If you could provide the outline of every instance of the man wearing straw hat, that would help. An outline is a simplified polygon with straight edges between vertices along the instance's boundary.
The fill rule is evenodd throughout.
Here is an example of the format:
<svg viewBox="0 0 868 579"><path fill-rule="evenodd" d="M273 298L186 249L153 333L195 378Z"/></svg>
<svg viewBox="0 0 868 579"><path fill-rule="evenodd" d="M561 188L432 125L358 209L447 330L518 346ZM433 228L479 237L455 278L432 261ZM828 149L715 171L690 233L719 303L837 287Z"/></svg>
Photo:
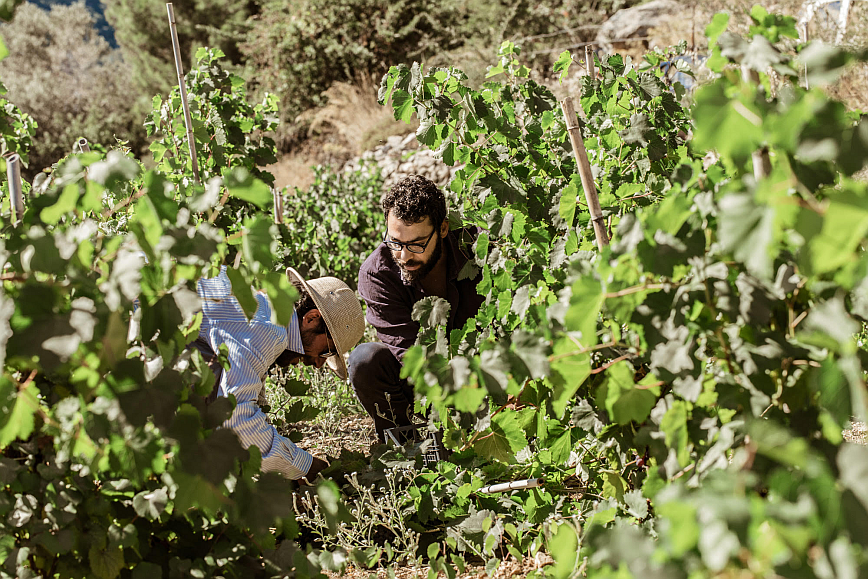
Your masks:
<svg viewBox="0 0 868 579"><path fill-rule="evenodd" d="M293 268L287 269L287 275L299 293L291 321L286 327L272 322L272 307L265 292L256 292L257 310L249 321L231 291L231 283L223 268L217 277L198 281L198 293L203 302L203 317L198 338L192 345L200 351L217 377L217 383L210 397L234 395L237 403L232 415L224 424L237 434L243 447L256 446L262 451L262 471L276 471L291 479L307 478L310 482L326 466L326 462L297 447L293 442L278 434L257 404L264 378L273 365L303 364L320 368L325 364L343 380L348 376L344 355L356 345L364 334L364 319L360 303L354 292L343 282L333 277L324 277L307 281ZM224 372L215 355L222 344L227 347L230 369Z"/></svg>

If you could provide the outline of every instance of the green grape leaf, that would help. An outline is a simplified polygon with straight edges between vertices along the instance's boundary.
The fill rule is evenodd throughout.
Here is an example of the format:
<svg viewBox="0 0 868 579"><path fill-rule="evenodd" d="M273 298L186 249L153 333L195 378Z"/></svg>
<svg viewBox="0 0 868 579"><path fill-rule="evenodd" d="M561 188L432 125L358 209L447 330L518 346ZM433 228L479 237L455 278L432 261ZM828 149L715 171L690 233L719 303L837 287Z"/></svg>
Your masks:
<svg viewBox="0 0 868 579"><path fill-rule="evenodd" d="M39 407L37 396L39 390L32 382L22 390L13 382L4 376L0 380L0 448L5 448L13 441L17 439L26 440L34 430L35 422L34 415Z"/></svg>
<svg viewBox="0 0 868 579"><path fill-rule="evenodd" d="M224 176L224 183L230 194L232 196L255 205L259 208L264 210L272 200L272 194L268 185L256 178L246 169L242 167L235 167Z"/></svg>
<svg viewBox="0 0 868 579"><path fill-rule="evenodd" d="M549 365L546 341L540 337L524 330L519 329L512 334L510 351L512 363L513 374L526 375L533 379L539 379L548 375L550 370ZM521 374L516 373L516 366L521 365Z"/></svg>
<svg viewBox="0 0 868 579"><path fill-rule="evenodd" d="M232 293L238 302L248 319L254 315L258 307L258 303L251 287L244 278L240 271L231 267L225 270L232 286Z"/></svg>
<svg viewBox="0 0 868 579"><path fill-rule="evenodd" d="M667 446L671 449L675 450L679 465L682 468L686 466L689 460L689 435L687 427L687 407L685 402L676 399L667 411L660 423L660 429L665 435L665 439Z"/></svg>
<svg viewBox="0 0 868 579"><path fill-rule="evenodd" d="M553 72L559 73L559 83L563 83L568 74L569 69L574 60L569 50L564 50L559 56L553 67Z"/></svg>
<svg viewBox="0 0 868 579"><path fill-rule="evenodd" d="M303 396L307 394L310 388L309 384L303 381L294 378L285 381L283 386L286 393L293 397L298 396Z"/></svg>
<svg viewBox="0 0 868 579"><path fill-rule="evenodd" d="M728 195L721 200L718 229L721 245L746 265L749 271L761 279L770 279L773 272L773 262L771 254L771 247L774 239L775 211L773 207L758 205L752 195L739 193Z"/></svg>
<svg viewBox="0 0 868 579"><path fill-rule="evenodd" d="M43 209L40 213L40 217L46 224L55 224L65 215L75 209L80 193L79 183L68 183L62 190L56 202L52 205Z"/></svg>
<svg viewBox="0 0 868 579"><path fill-rule="evenodd" d="M511 462L515 454L527 447L527 440L516 415L514 412L502 412L492 417L490 428L475 442L473 446L479 456L491 458L504 462Z"/></svg>
<svg viewBox="0 0 868 579"><path fill-rule="evenodd" d="M392 104L394 111L394 118L409 124L412 119L414 108L414 103L412 95L408 92L404 90L396 90L392 95Z"/></svg>
<svg viewBox="0 0 868 579"><path fill-rule="evenodd" d="M630 514L638 519L645 519L648 515L648 502L640 490L637 489L624 494L624 501Z"/></svg>
<svg viewBox="0 0 868 579"><path fill-rule="evenodd" d="M634 382L632 369L628 362L621 361L607 368L605 382L598 388L597 395L598 404L606 409L612 421L623 425L634 421L640 423L645 420L656 403L659 392L659 386L650 386L657 380L650 374L639 383Z"/></svg>
<svg viewBox="0 0 868 579"><path fill-rule="evenodd" d="M729 13L721 11L717 13L713 16L711 22L706 26L705 33L708 38L709 45L715 44L720 35L726 30L729 22Z"/></svg>
<svg viewBox="0 0 868 579"><path fill-rule="evenodd" d="M762 118L752 102L747 104L728 93L728 83L720 79L701 88L696 92L694 117L696 126L693 141L700 150L717 150L722 156L745 160L762 145L764 137L762 130Z"/></svg>
<svg viewBox="0 0 868 579"><path fill-rule="evenodd" d="M554 579L567 579L576 575L579 556L579 546L578 537L576 531L570 523L562 523L548 541L548 550L555 562L551 569L551 577Z"/></svg>
<svg viewBox="0 0 868 579"><path fill-rule="evenodd" d="M295 400L289 407L284 414L284 418L287 423L295 423L304 422L312 420L321 413L320 409L315 407L306 405L304 400Z"/></svg>
<svg viewBox="0 0 868 579"><path fill-rule="evenodd" d="M582 186L579 178L576 174L572 175L569 183L561 192L558 208L558 214L563 221L562 229L570 229L573 227L577 205L577 199L579 188Z"/></svg>
<svg viewBox="0 0 868 579"><path fill-rule="evenodd" d="M138 515L152 521L158 519L165 509L169 499L166 488L161 488L154 490L146 490L136 494L133 500L133 507Z"/></svg>
<svg viewBox="0 0 868 579"><path fill-rule="evenodd" d="M471 387L462 387L452 395L452 401L456 409L463 412L475 413L478 409L488 394L484 389Z"/></svg>
<svg viewBox="0 0 868 579"><path fill-rule="evenodd" d="M93 544L88 551L88 558L91 570L97 579L113 579L118 576L120 571L125 567L123 549L119 548L101 548Z"/></svg>
<svg viewBox="0 0 868 579"><path fill-rule="evenodd" d="M245 218L244 223L244 234L242 238L242 250L247 266L255 273L273 270L273 256L277 255L279 234L277 227L267 215L259 214L251 218Z"/></svg>

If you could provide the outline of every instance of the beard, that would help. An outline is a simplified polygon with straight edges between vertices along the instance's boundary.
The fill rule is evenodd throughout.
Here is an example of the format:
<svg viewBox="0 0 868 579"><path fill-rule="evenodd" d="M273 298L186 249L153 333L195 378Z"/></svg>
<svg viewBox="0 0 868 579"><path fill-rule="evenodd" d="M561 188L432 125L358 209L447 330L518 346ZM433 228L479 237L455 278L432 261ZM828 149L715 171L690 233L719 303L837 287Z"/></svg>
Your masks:
<svg viewBox="0 0 868 579"><path fill-rule="evenodd" d="M436 244L429 259L425 262L421 262L416 260L411 260L402 264L395 260L399 268L403 280L409 284L413 284L423 279L434 269L442 254L442 239L439 235L435 235L436 239ZM414 266L421 265L418 269L410 271L404 268L407 266Z"/></svg>

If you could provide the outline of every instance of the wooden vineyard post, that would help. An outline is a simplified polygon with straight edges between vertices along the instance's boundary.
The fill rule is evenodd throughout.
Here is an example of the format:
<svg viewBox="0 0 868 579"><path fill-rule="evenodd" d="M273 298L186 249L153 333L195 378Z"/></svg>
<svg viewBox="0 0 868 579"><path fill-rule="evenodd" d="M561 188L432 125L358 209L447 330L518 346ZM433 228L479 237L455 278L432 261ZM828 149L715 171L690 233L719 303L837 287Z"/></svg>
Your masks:
<svg viewBox="0 0 868 579"><path fill-rule="evenodd" d="M90 149L89 144L87 139L82 137L77 141L77 145L81 153L85 153L90 152Z"/></svg>
<svg viewBox="0 0 868 579"><path fill-rule="evenodd" d="M578 168L596 238L598 249L602 250L604 246L609 244L609 239L606 230L589 160L584 145L580 127L571 97L567 97L561 103L569 136Z"/></svg>
<svg viewBox="0 0 868 579"><path fill-rule="evenodd" d="M166 4L168 14L175 61L185 121L186 133L192 164L192 169L196 184L200 183L196 147L193 132L191 115L190 114L181 58L173 6L172 2Z"/></svg>
<svg viewBox="0 0 868 579"><path fill-rule="evenodd" d="M274 213L274 219L275 223L280 224L284 224L284 211L283 200L281 192L276 188L273 189Z"/></svg>
<svg viewBox="0 0 868 579"><path fill-rule="evenodd" d="M764 146L757 150L753 151L751 155L755 180L758 182L768 176L771 171L771 164L768 146ZM747 66L742 63L741 72L741 76L744 83L759 83L759 76L757 72L752 70Z"/></svg>
<svg viewBox="0 0 868 579"><path fill-rule="evenodd" d="M595 75L595 69L593 53L592 49L592 45L589 44L584 47L585 55L586 71L588 76L593 79Z"/></svg>
<svg viewBox="0 0 868 579"><path fill-rule="evenodd" d="M16 153L7 153L4 156L6 162L8 183L9 190L11 215L13 224L17 224L22 217L24 212L23 194L20 170L20 156Z"/></svg>

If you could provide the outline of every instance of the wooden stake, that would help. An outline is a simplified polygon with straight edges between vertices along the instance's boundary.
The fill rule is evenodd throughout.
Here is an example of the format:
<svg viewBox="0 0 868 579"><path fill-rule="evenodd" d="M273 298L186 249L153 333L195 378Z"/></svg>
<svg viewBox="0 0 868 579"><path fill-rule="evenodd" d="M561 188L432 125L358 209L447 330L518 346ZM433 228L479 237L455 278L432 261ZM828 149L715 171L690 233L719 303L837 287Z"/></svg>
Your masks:
<svg viewBox="0 0 868 579"><path fill-rule="evenodd" d="M197 184L200 183L196 148L195 143L192 126L192 121L189 108L181 58L173 6L172 2L166 4L168 14L176 68L184 113L187 139L191 157L194 179Z"/></svg>
<svg viewBox="0 0 868 579"><path fill-rule="evenodd" d="M275 223L279 224L283 224L284 220L283 211L284 213L282 194L277 188L273 189L274 211L274 219Z"/></svg>
<svg viewBox="0 0 868 579"><path fill-rule="evenodd" d="M586 69L587 75L593 79L595 75L595 68L593 54L592 49L592 45L589 44L584 47L585 53L585 59Z"/></svg>
<svg viewBox="0 0 868 579"><path fill-rule="evenodd" d="M90 152L89 144L87 139L82 137L77 142L77 144L81 153L85 153Z"/></svg>
<svg viewBox="0 0 868 579"><path fill-rule="evenodd" d="M9 186L11 218L15 225L22 218L24 211L23 195L20 171L20 158L18 154L9 152L4 155L7 167L7 175Z"/></svg>
<svg viewBox="0 0 868 579"><path fill-rule="evenodd" d="M808 23L807 20L799 30L802 44L807 44L809 40L808 31ZM804 89L809 90L808 74L807 67L806 63L803 68L804 72L804 82L805 84Z"/></svg>
<svg viewBox="0 0 868 579"><path fill-rule="evenodd" d="M567 129L577 163L578 168L596 238L598 249L602 250L604 246L610 244L606 229L593 178L591 167L583 141L577 117L571 97L567 97L561 102Z"/></svg>

